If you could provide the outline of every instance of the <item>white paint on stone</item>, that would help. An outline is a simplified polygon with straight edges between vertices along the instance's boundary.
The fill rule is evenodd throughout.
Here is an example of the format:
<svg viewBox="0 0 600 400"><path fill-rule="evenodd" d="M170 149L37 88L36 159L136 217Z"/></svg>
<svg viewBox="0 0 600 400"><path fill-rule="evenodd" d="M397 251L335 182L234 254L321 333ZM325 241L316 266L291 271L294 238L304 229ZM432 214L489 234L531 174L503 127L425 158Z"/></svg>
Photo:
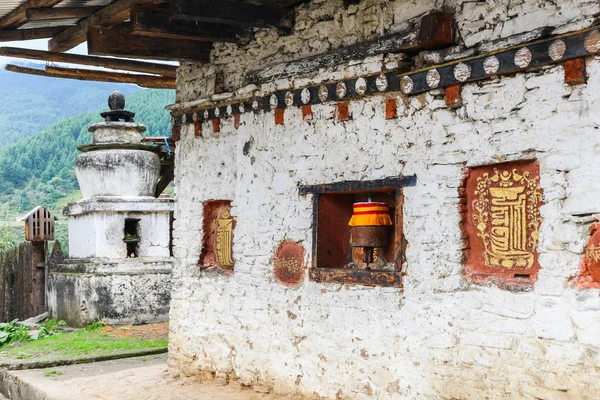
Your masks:
<svg viewBox="0 0 600 400"><path fill-rule="evenodd" d="M429 93L408 97L397 94L399 119L386 120L382 96L350 101L351 121L335 121L335 104L313 104L313 121L303 121L299 107L287 108L284 127L275 125L272 112L242 114L239 129L226 119L219 134L203 139L194 137L192 126L184 127L177 149L177 199L174 238L176 260L170 318L170 365L186 374L210 373L281 394L300 393L313 397L354 399L441 398L595 398L600 388L600 326L593 322L600 310L599 290L573 288L569 282L578 272L592 214L600 213L598 170L600 144L598 107L600 103L600 60L588 58L589 83L575 88L565 85L561 65L463 86L463 107L449 111L437 95ZM344 10L341 0L315 0L298 8L295 33L284 37L271 30L256 30L256 41L247 45L217 44L209 66L185 64L178 71L178 100L189 101L202 94L209 69L226 71L225 86L234 91L243 86L244 75L250 68L314 54L407 27L411 18L443 6L454 10L463 43L470 47L482 41L503 40L546 26L582 24L600 11L598 3L586 0L549 2L535 0L500 2L365 0ZM417 185L404 190L404 230L408 244L404 290L309 282L293 289L278 284L273 276L272 256L280 241L287 239L303 243L308 268L312 258L312 198L299 196L297 185L373 179L416 174ZM458 190L465 167L522 159L538 159L545 201L539 246L540 277L531 292L520 293L471 284L462 278L463 242L461 233ZM198 264L201 247L203 202L216 199L233 199L235 272L232 276L200 271ZM343 76L360 62L310 77L328 83Z"/></svg>

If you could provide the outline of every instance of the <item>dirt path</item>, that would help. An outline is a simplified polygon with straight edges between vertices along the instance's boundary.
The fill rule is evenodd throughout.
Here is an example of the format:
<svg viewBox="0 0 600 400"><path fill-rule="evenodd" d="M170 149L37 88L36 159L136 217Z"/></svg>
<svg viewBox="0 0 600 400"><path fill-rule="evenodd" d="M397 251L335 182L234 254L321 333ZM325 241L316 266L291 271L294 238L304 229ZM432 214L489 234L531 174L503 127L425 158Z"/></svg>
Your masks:
<svg viewBox="0 0 600 400"><path fill-rule="evenodd" d="M68 400L96 399L109 400L159 400L194 400L267 400L284 399L271 395L257 393L250 389L241 388L233 385L223 386L213 383L201 383L194 379L175 379L167 372L166 355L157 355L89 364L34 370L18 371L10 372L23 382L44 393L46 397L38 398ZM286 396L286 400L293 400Z"/></svg>

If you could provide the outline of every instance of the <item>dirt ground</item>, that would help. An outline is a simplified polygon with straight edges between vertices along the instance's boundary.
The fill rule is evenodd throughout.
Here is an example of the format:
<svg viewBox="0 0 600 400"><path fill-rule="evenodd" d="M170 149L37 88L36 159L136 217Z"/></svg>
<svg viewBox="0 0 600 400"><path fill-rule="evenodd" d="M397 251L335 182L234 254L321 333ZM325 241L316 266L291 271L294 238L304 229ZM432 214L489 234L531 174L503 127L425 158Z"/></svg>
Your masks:
<svg viewBox="0 0 600 400"><path fill-rule="evenodd" d="M168 337L168 321L159 323L143 325L131 325L113 326L107 325L101 330L105 333L115 336L120 337L143 336L148 340L165 339Z"/></svg>
<svg viewBox="0 0 600 400"><path fill-rule="evenodd" d="M225 386L212 382L201 382L193 378L176 378L168 372L166 361L167 355L141 357L88 364L11 372L19 381L31 386L40 394L39 399L82 400L80 399L101 400L166 400L273 400L277 399L298 400L298 397L280 397L269 394L258 393L249 388L244 388L233 384Z"/></svg>

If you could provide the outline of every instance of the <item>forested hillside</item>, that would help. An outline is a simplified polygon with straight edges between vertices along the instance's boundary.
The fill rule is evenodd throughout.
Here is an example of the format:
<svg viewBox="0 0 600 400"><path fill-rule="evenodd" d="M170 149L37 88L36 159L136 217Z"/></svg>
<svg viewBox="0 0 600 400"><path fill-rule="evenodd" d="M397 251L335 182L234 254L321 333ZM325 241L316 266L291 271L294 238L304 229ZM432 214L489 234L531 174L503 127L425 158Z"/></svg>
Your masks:
<svg viewBox="0 0 600 400"><path fill-rule="evenodd" d="M6 144L15 143L23 139L38 133L48 126L65 118L100 109L105 106L108 94L114 90L121 90L126 96L140 90L137 86L129 85L89 82L61 79L50 79L42 77L12 73L0 68L0 134L0 148ZM37 64L24 64L32 67Z"/></svg>
<svg viewBox="0 0 600 400"><path fill-rule="evenodd" d="M74 172L74 160L78 154L77 145L91 143L91 135L88 131L88 126L92 123L101 121L100 112L107 109L106 102L108 95L115 86L102 92L104 108L65 119L51 125L34 135L0 149L0 166L0 219L13 220L16 215L27 211L36 205L42 205L60 215L60 206L56 206L57 200L74 192L78 187ZM170 115L163 107L174 102L174 91L164 90L140 90L128 96L126 108L136 113L135 121L148 126L147 136L170 136ZM85 96L85 93L75 94L71 98ZM44 84L48 84L54 80L45 79ZM4 131L0 130L0 141ZM17 106L23 108L23 103Z"/></svg>

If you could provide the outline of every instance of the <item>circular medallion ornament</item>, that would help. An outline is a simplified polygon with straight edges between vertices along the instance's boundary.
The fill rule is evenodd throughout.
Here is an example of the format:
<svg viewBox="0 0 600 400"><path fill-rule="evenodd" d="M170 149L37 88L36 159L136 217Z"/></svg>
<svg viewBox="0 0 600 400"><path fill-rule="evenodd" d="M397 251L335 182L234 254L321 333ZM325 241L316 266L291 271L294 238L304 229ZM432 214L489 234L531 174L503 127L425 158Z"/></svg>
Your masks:
<svg viewBox="0 0 600 400"><path fill-rule="evenodd" d="M274 265L274 274L277 280L284 285L293 287L301 284L304 279L305 272L304 265L304 249L300 244L290 241L283 241L280 245L275 254L273 259Z"/></svg>
<svg viewBox="0 0 600 400"><path fill-rule="evenodd" d="M355 84L355 92L359 95L363 95L366 93L367 89L367 83L365 79L363 78L358 78Z"/></svg>
<svg viewBox="0 0 600 400"><path fill-rule="evenodd" d="M171 119L171 125L174 126L175 126L175 119L173 116Z"/></svg>
<svg viewBox="0 0 600 400"><path fill-rule="evenodd" d="M426 76L426 81L428 85L430 88L434 88L438 87L441 78L440 73L435 69L431 69L433 70L429 70Z"/></svg>
<svg viewBox="0 0 600 400"><path fill-rule="evenodd" d="M489 56L484 60L483 67L486 74L492 75L496 73L499 69L500 65L500 63L499 59L495 56Z"/></svg>
<svg viewBox="0 0 600 400"><path fill-rule="evenodd" d="M516 65L520 68L525 68L529 66L532 60L532 54L530 50L525 47L520 49L515 53L514 60L515 65Z"/></svg>
<svg viewBox="0 0 600 400"><path fill-rule="evenodd" d="M309 89L306 88L302 90L301 95L301 102L306 105L307 104L309 103L311 98L311 94Z"/></svg>
<svg viewBox="0 0 600 400"><path fill-rule="evenodd" d="M563 58L564 55L566 51L566 45L564 41L559 39L560 40L556 40L549 46L548 53L550 57L553 61L557 61Z"/></svg>
<svg viewBox="0 0 600 400"><path fill-rule="evenodd" d="M185 114L183 114L181 120L182 120L182 124L186 124L187 120L187 115Z"/></svg>
<svg viewBox="0 0 600 400"><path fill-rule="evenodd" d="M217 119L220 115L220 110L217 106L217 108L215 108L214 113L215 117L217 117Z"/></svg>
<svg viewBox="0 0 600 400"><path fill-rule="evenodd" d="M243 114L245 112L245 108L244 103L240 103L238 106L238 107L240 114Z"/></svg>
<svg viewBox="0 0 600 400"><path fill-rule="evenodd" d="M197 122L199 118L198 114L199 113L195 112L192 114L192 118L193 122Z"/></svg>
<svg viewBox="0 0 600 400"><path fill-rule="evenodd" d="M383 92L387 90L388 86L388 80L386 76L387 75L381 74L376 78L376 86L379 91Z"/></svg>
<svg viewBox="0 0 600 400"><path fill-rule="evenodd" d="M273 110L277 109L278 105L278 99L276 95L274 93L270 98L270 106L271 110Z"/></svg>
<svg viewBox="0 0 600 400"><path fill-rule="evenodd" d="M252 105L252 109L254 110L258 110L259 108L259 103L257 99L255 99L254 101L253 99Z"/></svg>
<svg viewBox="0 0 600 400"><path fill-rule="evenodd" d="M288 108L294 104L294 96L292 92L290 91L288 91L285 95L285 103Z"/></svg>
<svg viewBox="0 0 600 400"><path fill-rule="evenodd" d="M460 82L464 82L470 78L471 74L471 68L470 66L462 62L455 66L454 71L454 77Z"/></svg>
<svg viewBox="0 0 600 400"><path fill-rule="evenodd" d="M588 34L584 41L584 46L587 51L593 53L598 52L600 49L600 33L598 30L594 30Z"/></svg>
<svg viewBox="0 0 600 400"><path fill-rule="evenodd" d="M326 102L328 99L329 92L327 86L323 85L319 87L319 90L318 95L321 102Z"/></svg>
<svg viewBox="0 0 600 400"><path fill-rule="evenodd" d="M336 89L336 93L337 97L341 99L342 98L346 96L347 92L346 84L343 82L341 82L337 84Z"/></svg>
<svg viewBox="0 0 600 400"><path fill-rule="evenodd" d="M400 86L401 90L404 94L408 94L412 92L414 88L414 83L412 79L408 76L404 76L401 80L400 82Z"/></svg>
<svg viewBox="0 0 600 400"><path fill-rule="evenodd" d="M228 115L232 115L233 110L231 105L228 105L226 109L227 116Z"/></svg>
<svg viewBox="0 0 600 400"><path fill-rule="evenodd" d="M210 115L209 116L209 112L210 111L206 110L204 112L204 119L207 120L208 120Z"/></svg>

